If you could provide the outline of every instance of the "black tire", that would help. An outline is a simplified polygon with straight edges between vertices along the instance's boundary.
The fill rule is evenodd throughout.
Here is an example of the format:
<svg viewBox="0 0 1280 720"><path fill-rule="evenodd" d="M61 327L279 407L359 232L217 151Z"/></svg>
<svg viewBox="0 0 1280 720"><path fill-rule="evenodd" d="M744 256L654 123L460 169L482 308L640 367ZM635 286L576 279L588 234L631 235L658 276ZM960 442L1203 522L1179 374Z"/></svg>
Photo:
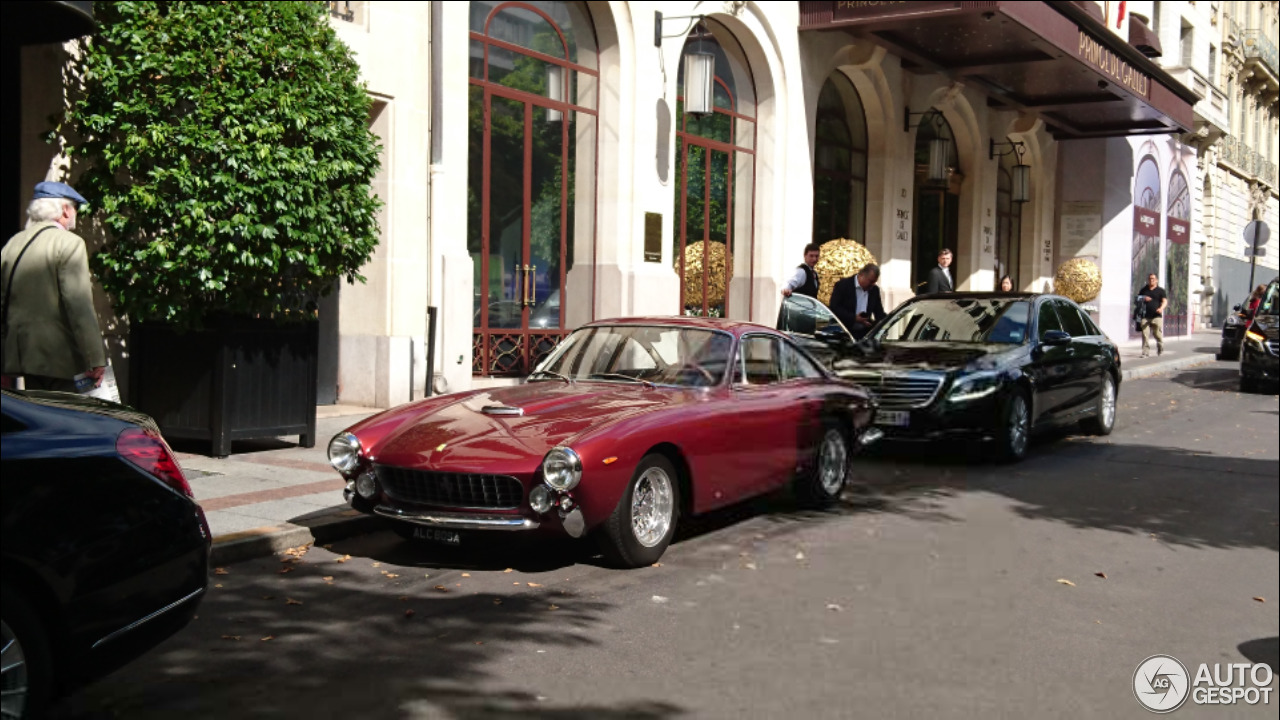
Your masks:
<svg viewBox="0 0 1280 720"><path fill-rule="evenodd" d="M848 434L835 422L826 420L823 424L822 433L811 468L794 481L794 490L797 501L805 507L820 508L828 507L837 501L845 489L849 472L851 451Z"/></svg>
<svg viewBox="0 0 1280 720"><path fill-rule="evenodd" d="M1100 436L1108 436L1114 428L1117 406L1117 395L1114 381L1109 373L1104 375L1100 388L1094 416L1080 422L1082 427L1088 433ZM1110 408L1106 407L1109 400Z"/></svg>
<svg viewBox="0 0 1280 720"><path fill-rule="evenodd" d="M53 690L53 668L46 631L40 619L20 596L7 590L3 594L2 620L3 666L8 669L3 678L5 717L30 718L44 718ZM28 690L20 708L13 705L18 696L8 694L23 683ZM19 657L24 661L20 665L15 662Z"/></svg>
<svg viewBox="0 0 1280 720"><path fill-rule="evenodd" d="M1030 443L1031 409L1026 393L1021 388L1013 391L1005 401L999 431L996 438L995 456L1003 462L1017 462L1024 458Z"/></svg>
<svg viewBox="0 0 1280 720"><path fill-rule="evenodd" d="M634 568L652 565L662 556L674 536L680 513L680 475L667 456L652 452L641 460L612 514L602 524L599 534L601 549L609 563L619 568ZM638 490L643 493L640 503L654 512L653 518L659 523L664 514L667 518L665 531L659 536L640 538L632 512L635 508L634 499ZM656 532L661 525L654 525L649 531Z"/></svg>

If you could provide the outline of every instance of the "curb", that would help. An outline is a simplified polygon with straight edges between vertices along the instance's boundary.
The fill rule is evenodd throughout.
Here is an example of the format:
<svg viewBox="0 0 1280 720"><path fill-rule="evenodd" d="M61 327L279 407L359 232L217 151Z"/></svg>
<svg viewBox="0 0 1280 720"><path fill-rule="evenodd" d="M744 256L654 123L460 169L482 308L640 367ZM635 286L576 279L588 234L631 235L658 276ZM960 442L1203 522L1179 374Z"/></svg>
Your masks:
<svg viewBox="0 0 1280 720"><path fill-rule="evenodd" d="M215 537L212 544L209 561L214 567L276 554L289 548L309 544L323 544L384 529L386 524L380 519L349 508L344 508L309 517L305 526L291 523L262 527Z"/></svg>
<svg viewBox="0 0 1280 720"><path fill-rule="evenodd" d="M1144 378L1194 366L1215 362L1214 355L1197 353L1182 357L1133 368L1123 370L1121 375L1122 381Z"/></svg>

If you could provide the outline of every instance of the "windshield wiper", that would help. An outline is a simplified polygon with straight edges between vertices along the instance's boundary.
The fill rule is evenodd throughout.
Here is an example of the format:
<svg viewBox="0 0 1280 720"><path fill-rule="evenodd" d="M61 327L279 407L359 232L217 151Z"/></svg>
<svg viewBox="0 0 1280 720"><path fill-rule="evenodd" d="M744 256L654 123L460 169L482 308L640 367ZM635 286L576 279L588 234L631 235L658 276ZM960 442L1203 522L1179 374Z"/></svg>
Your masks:
<svg viewBox="0 0 1280 720"><path fill-rule="evenodd" d="M619 379L644 384L646 387L653 388L657 386L649 380L618 373L592 373L589 378Z"/></svg>
<svg viewBox="0 0 1280 720"><path fill-rule="evenodd" d="M526 380L532 381L534 377L541 375L545 375L562 380L567 384L573 384L573 380L567 376L557 372L548 370L535 370Z"/></svg>

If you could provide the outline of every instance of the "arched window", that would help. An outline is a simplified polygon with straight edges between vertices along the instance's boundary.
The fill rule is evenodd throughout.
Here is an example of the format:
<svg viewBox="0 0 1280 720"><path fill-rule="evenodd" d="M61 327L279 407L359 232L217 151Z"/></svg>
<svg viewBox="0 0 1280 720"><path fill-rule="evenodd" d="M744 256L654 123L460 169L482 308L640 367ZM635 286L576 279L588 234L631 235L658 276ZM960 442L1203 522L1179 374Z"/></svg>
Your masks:
<svg viewBox="0 0 1280 720"><path fill-rule="evenodd" d="M711 19L703 19L689 34L682 54L705 53L714 57L713 110L705 115L684 112L684 63L682 55L677 80L677 163L678 191L675 198L673 245L673 264L681 280L681 313L725 318L729 312L732 279L738 277L749 280L751 269L756 117L756 104L754 82L742 48L728 29Z"/></svg>
<svg viewBox="0 0 1280 720"><path fill-rule="evenodd" d="M954 287L960 287L964 279L958 273L962 266L958 244L959 232L959 194L962 176L958 161L958 154L951 126L939 111L932 110L922 116L917 129L914 153L916 166L915 181L915 216L913 220L913 288L918 290L926 284L929 272L936 265L939 251L944 248L951 250L953 259L950 270ZM931 157L936 140L946 140L946 154L937 158ZM935 158L942 163L942 178L930 178L933 169L929 166Z"/></svg>
<svg viewBox="0 0 1280 720"><path fill-rule="evenodd" d="M551 351L564 335L566 311L589 307L594 295L590 272L573 272L575 261L589 268L593 259L595 163L599 71L595 35L586 3L537 1L470 3L470 63L468 211L468 248L474 264L473 372L482 375L522 375ZM589 310L572 313L575 317L590 316Z"/></svg>
<svg viewBox="0 0 1280 720"><path fill-rule="evenodd" d="M1146 154L1140 160L1136 174L1133 195L1134 226L1131 273L1131 295L1136 296L1141 286L1147 282L1147 276L1152 273L1160 274L1160 241L1162 208L1161 185L1158 166L1153 154ZM1131 339L1139 336L1137 332L1131 324L1129 330Z"/></svg>
<svg viewBox="0 0 1280 720"><path fill-rule="evenodd" d="M815 125L813 240L820 243L837 238L849 238L865 244L868 142L865 113L857 90L843 73L837 71L828 78L819 96Z"/></svg>
<svg viewBox="0 0 1280 720"><path fill-rule="evenodd" d="M1165 284L1168 295L1168 306L1165 313L1164 332L1174 336L1187 333L1188 315L1188 287L1190 272L1190 233L1191 201L1185 176L1181 168L1175 168L1170 177L1167 204L1165 258Z"/></svg>
<svg viewBox="0 0 1280 720"><path fill-rule="evenodd" d="M1012 170L1017 161L1017 154L1012 152L1001 156L997 177L997 232L995 254L995 274L997 286L1004 275L1008 275L1012 281L1014 290L1021 287L1021 282L1019 277L1021 240L1021 203L1012 202Z"/></svg>

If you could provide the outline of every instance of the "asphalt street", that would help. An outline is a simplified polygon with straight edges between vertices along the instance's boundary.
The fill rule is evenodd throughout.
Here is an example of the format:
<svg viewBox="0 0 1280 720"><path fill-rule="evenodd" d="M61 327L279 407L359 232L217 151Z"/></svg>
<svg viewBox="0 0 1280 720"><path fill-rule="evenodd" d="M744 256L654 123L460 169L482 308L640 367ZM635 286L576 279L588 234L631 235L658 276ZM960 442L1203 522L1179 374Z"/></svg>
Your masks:
<svg viewBox="0 0 1280 720"><path fill-rule="evenodd" d="M1117 431L1107 439L1058 434L1036 442L1027 461L1011 466L989 463L971 448L936 445L884 447L855 466L862 487L829 513L800 512L784 496L765 499L690 523L658 566L632 571L605 569L585 546L517 538L459 549L405 543L387 531L218 570L195 622L151 653L62 703L58 718L676 718L1151 717L1133 697L1133 672L1146 657L1165 652L1192 668L1201 663L1278 662L1280 583L1280 436L1276 395L1241 395L1230 363L1214 363L1163 377L1127 382L1121 388ZM1183 706L1174 717L1276 717L1277 697L1267 706Z"/></svg>

